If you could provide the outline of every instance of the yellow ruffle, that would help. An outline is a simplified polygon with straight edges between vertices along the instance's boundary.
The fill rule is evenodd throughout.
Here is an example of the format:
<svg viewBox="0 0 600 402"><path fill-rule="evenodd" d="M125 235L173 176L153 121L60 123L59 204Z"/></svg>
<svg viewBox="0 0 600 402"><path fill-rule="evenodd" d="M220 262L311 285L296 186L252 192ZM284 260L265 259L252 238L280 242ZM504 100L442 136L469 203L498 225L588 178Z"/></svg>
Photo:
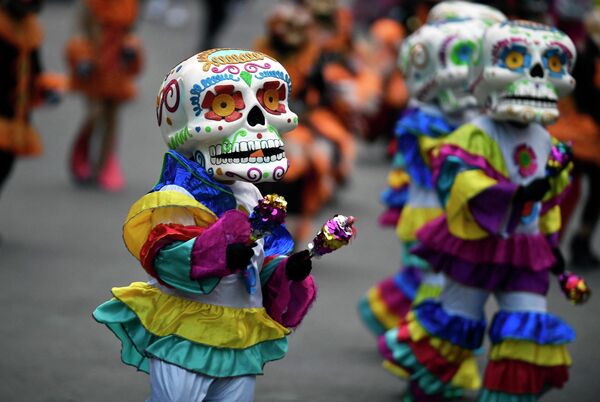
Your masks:
<svg viewBox="0 0 600 402"><path fill-rule="evenodd" d="M550 209L543 215L540 218L539 226L542 233L546 235L555 233L559 231L562 223L561 218L560 207L557 205Z"/></svg>
<svg viewBox="0 0 600 402"><path fill-rule="evenodd" d="M152 221L152 212L158 208L171 208L176 209L185 208L189 213L193 215L197 226L201 227L205 227L217 220L217 216L205 206L194 199L184 194L174 191L158 191L147 194L134 203L130 209L123 227L123 238L127 248L138 260L140 257L140 251L150 232L153 228Z"/></svg>
<svg viewBox="0 0 600 402"><path fill-rule="evenodd" d="M438 351L443 358L452 363L461 362L458 370L452 380L452 385L467 389L476 390L481 387L481 379L476 360L473 355L472 351L460 347L444 340L435 337L431 337L427 331L418 323L413 312L407 314L408 327L412 342L417 342L429 336L429 344Z"/></svg>
<svg viewBox="0 0 600 402"><path fill-rule="evenodd" d="M476 359L471 356L462 362L458 370L452 379L451 383L455 386L460 388L472 390L476 390L480 389L482 384L481 379L478 368Z"/></svg>
<svg viewBox="0 0 600 402"><path fill-rule="evenodd" d="M443 137L439 138L435 138L426 136L419 136L418 138L421 155L426 164L429 165L431 164L430 157L431 153L436 151L435 150L442 142Z"/></svg>
<svg viewBox="0 0 600 402"><path fill-rule="evenodd" d="M468 201L490 187L495 185L497 181L489 177L482 170L466 170L456 175L447 203L446 208L448 227L449 231L455 236L467 240L477 240L488 236L487 232L481 228L471 213L468 205Z"/></svg>
<svg viewBox="0 0 600 402"><path fill-rule="evenodd" d="M157 336L175 335L193 342L214 347L236 349L244 349L265 341L280 339L288 335L290 331L275 321L269 316L264 308L237 308L206 304L165 294L155 287L142 282L136 282L127 287L112 289L113 296L122 302L134 312L142 324L148 331Z"/></svg>
<svg viewBox="0 0 600 402"><path fill-rule="evenodd" d="M398 168L392 170L388 173L387 180L389 186L394 189L404 187L402 186L408 185L410 181L410 176L402 169Z"/></svg>
<svg viewBox="0 0 600 402"><path fill-rule="evenodd" d="M491 348L490 355L490 360L499 360L506 359L517 360L540 366L550 366L571 365L571 359L565 345L541 345L528 341L507 340L495 345Z"/></svg>
<svg viewBox="0 0 600 402"><path fill-rule="evenodd" d="M396 228L396 232L401 241L405 242L416 241L416 232L424 225L442 215L443 211L441 208L428 208L412 207L408 205L403 208L398 224Z"/></svg>
<svg viewBox="0 0 600 402"><path fill-rule="evenodd" d="M387 329L395 327L400 321L402 318L395 314L388 309L381 296L380 288L374 287L367 292L367 296L368 302L372 312L379 322Z"/></svg>
<svg viewBox="0 0 600 402"><path fill-rule="evenodd" d="M465 124L457 129L450 135L444 138L443 143L457 146L467 151L471 154L485 158L490 165L494 169L505 177L509 177L508 171L501 151L496 142L477 126L473 124Z"/></svg>
<svg viewBox="0 0 600 402"><path fill-rule="evenodd" d="M396 376L401 378L408 379L411 375L405 370L399 366L394 364L388 360L384 360L382 366L383 364L383 368L390 372L392 374Z"/></svg>
<svg viewBox="0 0 600 402"><path fill-rule="evenodd" d="M433 285L425 283L422 283L419 287L413 301L413 305L417 305L426 300L438 298L441 293L443 288L440 286Z"/></svg>

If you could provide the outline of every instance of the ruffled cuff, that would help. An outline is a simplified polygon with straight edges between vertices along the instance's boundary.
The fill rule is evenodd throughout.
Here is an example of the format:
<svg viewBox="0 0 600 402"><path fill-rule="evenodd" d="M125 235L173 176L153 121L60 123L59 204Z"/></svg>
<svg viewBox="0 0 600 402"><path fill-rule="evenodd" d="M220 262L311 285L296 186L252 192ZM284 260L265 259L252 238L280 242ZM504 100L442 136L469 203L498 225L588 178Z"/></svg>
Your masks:
<svg viewBox="0 0 600 402"><path fill-rule="evenodd" d="M231 210L224 213L221 218L208 228L202 235L197 237L191 253L191 272L190 277L197 280L212 277L222 277L232 273L227 266L226 255L227 245L235 243L243 243L248 241L250 234L250 226L247 215L242 212L235 210Z"/></svg>
<svg viewBox="0 0 600 402"><path fill-rule="evenodd" d="M494 318L489 331L490 339L493 344L497 344L506 339L522 340L534 342L539 345L553 345L569 343L575 339L575 333L571 327L559 318L549 313L543 312L526 311L514 312L500 311Z"/></svg>
<svg viewBox="0 0 600 402"><path fill-rule="evenodd" d="M457 315L450 314L444 310L439 302L427 300L414 308L414 311L418 322L430 335L447 341L464 349L475 350L481 346L485 332L486 324L485 320L473 320Z"/></svg>
<svg viewBox="0 0 600 402"><path fill-rule="evenodd" d="M263 285L262 289L263 295L263 304L270 316L275 320L284 326L290 328L297 327L301 322L316 298L317 288L311 275L301 282L291 281L287 278L285 271L285 266L287 262L287 257L280 260L272 273L268 279Z"/></svg>
<svg viewBox="0 0 600 402"><path fill-rule="evenodd" d="M470 211L473 216L481 227L490 233L497 234L504 232L510 233L518 224L523 205L513 205L513 198L517 188L515 184L505 181L501 181L495 185L486 189L468 201Z"/></svg>

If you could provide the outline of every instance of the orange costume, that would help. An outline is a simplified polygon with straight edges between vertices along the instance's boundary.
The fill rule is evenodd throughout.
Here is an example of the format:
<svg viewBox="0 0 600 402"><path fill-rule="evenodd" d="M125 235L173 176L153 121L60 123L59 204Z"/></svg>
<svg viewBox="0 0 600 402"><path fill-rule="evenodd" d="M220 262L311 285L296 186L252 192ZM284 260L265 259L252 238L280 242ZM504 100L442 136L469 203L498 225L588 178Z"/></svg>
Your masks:
<svg viewBox="0 0 600 402"><path fill-rule="evenodd" d="M29 123L29 116L32 108L36 102L40 100L43 89L41 80L38 50L42 42L43 36L41 28L35 15L29 15L20 20L15 20L4 10L0 8L0 55L3 80L0 86L2 97L0 101L0 150L21 156L28 156L39 155L42 151L41 141L36 131Z"/></svg>
<svg viewBox="0 0 600 402"><path fill-rule="evenodd" d="M84 0L85 11L82 22L83 35L72 38L67 44L66 55L71 72L71 88L82 93L88 100L88 113L75 140L70 157L70 169L75 180L79 183L95 183L103 189L110 191L120 190L124 185L124 180L116 153L116 132L118 107L124 101L132 99L136 94L134 79L142 68L142 54L140 42L132 33L133 27L138 14L138 0ZM94 157L90 155L90 141L98 126L104 126L99 154Z"/></svg>
<svg viewBox="0 0 600 402"><path fill-rule="evenodd" d="M136 93L134 78L141 70L141 50L138 38L130 33L138 13L138 0L84 0L89 12L85 19L85 36L76 36L69 41L66 49L68 62L71 70L71 87L75 90L80 91L90 98L107 99L122 101L133 98ZM88 64L91 68L89 76L83 76L77 72L82 65Z"/></svg>

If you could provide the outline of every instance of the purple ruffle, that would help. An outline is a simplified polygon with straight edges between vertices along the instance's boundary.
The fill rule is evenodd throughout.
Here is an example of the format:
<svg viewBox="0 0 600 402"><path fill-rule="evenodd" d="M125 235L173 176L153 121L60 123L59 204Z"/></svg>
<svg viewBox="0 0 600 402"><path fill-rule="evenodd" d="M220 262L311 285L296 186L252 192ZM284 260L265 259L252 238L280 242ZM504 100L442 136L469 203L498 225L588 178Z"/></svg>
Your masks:
<svg viewBox="0 0 600 402"><path fill-rule="evenodd" d="M411 252L432 263L431 259L436 255L449 255L472 263L504 265L524 268L534 271L542 271L551 268L556 261L551 248L544 236L540 234L529 235L523 234L516 234L506 238L495 236L490 236L477 240L466 240L455 237L449 232L445 215L430 222L417 232L417 238L420 243Z"/></svg>
<svg viewBox="0 0 600 402"><path fill-rule="evenodd" d="M530 341L540 345L553 345L569 343L575 340L575 333L572 328L558 317L546 312L522 311L514 312L500 311L494 318L489 331L490 339L493 344L497 344L506 339L512 339Z"/></svg>
<svg viewBox="0 0 600 402"><path fill-rule="evenodd" d="M449 255L433 254L427 259L435 270L443 272L455 281L470 287L474 287L491 291L521 291L534 293L544 295L548 292L550 280L548 271L533 271L525 269L515 268L509 265L485 264L472 263Z"/></svg>
<svg viewBox="0 0 600 402"><path fill-rule="evenodd" d="M234 243L243 243L248 242L250 234L250 226L247 215L240 211L234 210L230 210L225 212L222 216L199 236L195 239L191 254L191 270L190 277L195 280L205 279L211 277L222 277L232 273L227 266L226 255L227 245Z"/></svg>
<svg viewBox="0 0 600 402"><path fill-rule="evenodd" d="M302 281L298 282L289 280L286 275L285 270L285 266L288 258L284 258L277 266L269 279L262 289L263 293L263 305L270 316L285 327L293 328L299 325L316 298L317 288L311 275Z"/></svg>
<svg viewBox="0 0 600 402"><path fill-rule="evenodd" d="M483 157L470 153L456 145L446 144L441 147L437 156L432 160L433 182L437 182L445 160L450 156L454 156L460 159L467 165L477 168L482 169L487 176L498 181L507 181L506 177L492 167L490 163Z"/></svg>
<svg viewBox="0 0 600 402"><path fill-rule="evenodd" d="M469 209L473 216L481 227L490 233L497 234L502 231L507 213L510 211L517 185L507 181L501 181L480 193L468 201ZM511 214L516 216L510 216L508 227L517 225L520 214Z"/></svg>

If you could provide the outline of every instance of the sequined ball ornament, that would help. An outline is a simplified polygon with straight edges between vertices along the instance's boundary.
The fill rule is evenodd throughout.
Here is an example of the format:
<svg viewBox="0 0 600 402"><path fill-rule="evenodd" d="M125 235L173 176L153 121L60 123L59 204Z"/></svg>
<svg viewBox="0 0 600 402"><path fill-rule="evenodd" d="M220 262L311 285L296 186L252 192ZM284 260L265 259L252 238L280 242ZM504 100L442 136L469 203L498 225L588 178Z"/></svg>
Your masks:
<svg viewBox="0 0 600 402"><path fill-rule="evenodd" d="M309 245L308 248L311 256L321 256L332 252L348 244L355 235L357 230L353 227L355 220L354 216L335 215L334 217L326 222Z"/></svg>
<svg viewBox="0 0 600 402"><path fill-rule="evenodd" d="M560 287L567 298L569 300L574 304L583 304L591 297L591 291L584 278L569 271L566 271L558 276Z"/></svg>

